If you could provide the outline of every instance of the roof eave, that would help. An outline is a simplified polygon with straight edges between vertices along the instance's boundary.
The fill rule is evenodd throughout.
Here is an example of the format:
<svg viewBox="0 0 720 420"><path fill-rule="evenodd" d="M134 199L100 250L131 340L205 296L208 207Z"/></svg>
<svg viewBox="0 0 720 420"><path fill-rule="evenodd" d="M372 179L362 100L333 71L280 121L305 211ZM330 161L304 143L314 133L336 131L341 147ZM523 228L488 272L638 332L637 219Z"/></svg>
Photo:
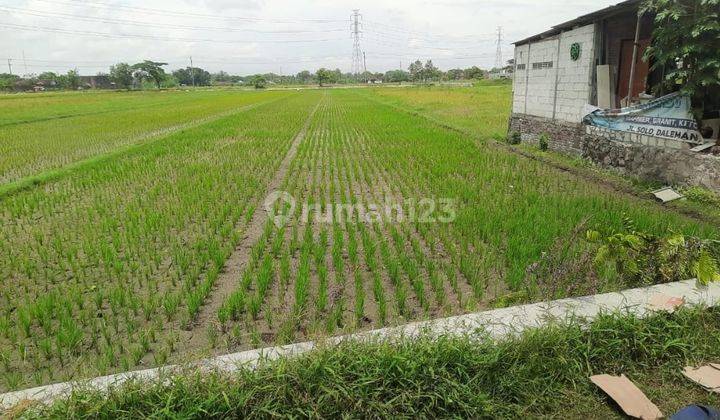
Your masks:
<svg viewBox="0 0 720 420"><path fill-rule="evenodd" d="M623 13L638 8L642 0L627 0L617 4L579 17L575 19L554 26L549 30L513 43L513 45L518 46L526 44L535 41L548 38L558 34L565 30L579 26L585 25Z"/></svg>

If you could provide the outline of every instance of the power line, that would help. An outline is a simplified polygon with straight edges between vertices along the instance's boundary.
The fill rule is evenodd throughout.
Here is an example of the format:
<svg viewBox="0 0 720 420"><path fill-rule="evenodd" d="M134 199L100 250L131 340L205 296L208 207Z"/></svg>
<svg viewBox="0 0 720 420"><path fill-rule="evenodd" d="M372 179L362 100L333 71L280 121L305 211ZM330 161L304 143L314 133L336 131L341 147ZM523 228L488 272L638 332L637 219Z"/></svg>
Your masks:
<svg viewBox="0 0 720 420"><path fill-rule="evenodd" d="M294 34L307 33L330 32L345 32L344 28L337 28L310 30L262 30L246 28L217 27L156 23L142 22L125 19L99 17L71 14L59 12L49 12L17 8L0 5L0 10L4 10L15 13L44 18L53 19L57 18L69 20L78 20L92 22L119 24L166 29L182 29L200 31L242 32L248 32L264 34Z"/></svg>
<svg viewBox="0 0 720 420"><path fill-rule="evenodd" d="M80 66L83 67L93 68L115 64L118 62L129 62L138 61L135 59L121 59L114 61L95 61L73 60L52 60L27 58L27 61L33 63L66 64L84 63L87 64L97 64L97 66ZM201 59L204 63L213 64L272 64L276 63L278 59L273 60L249 61L224 60L200 57L195 56L194 59ZM286 63L309 63L321 60L342 60L344 57L336 56L323 56L319 57L287 58L278 58ZM163 60L159 60L171 64L179 64L186 63L187 58L183 59ZM8 57L1 59L18 60L17 58ZM30 64L34 67L40 67L36 64Z"/></svg>
<svg viewBox="0 0 720 420"><path fill-rule="evenodd" d="M368 36L363 38L374 44L384 46L396 48L401 48L405 50L432 50L450 52L472 50L477 50L479 46L450 47L444 47L428 45L408 45L408 43L382 37L377 37L372 33L368 32Z"/></svg>
<svg viewBox="0 0 720 420"><path fill-rule="evenodd" d="M253 32L261 34L295 34L325 32L337 32L347 30L332 27L325 30L305 29L267 30L238 27L203 26L194 24L196 19L218 19L231 25L239 22L252 23L268 22L283 23L333 23L342 21L330 19L260 18L229 16L118 5L94 0L36 0L48 3L99 8L98 13L114 13L112 17L99 17L60 12L23 9L0 5L1 10L49 19L63 19L157 28L198 31ZM351 16L351 35L353 39L353 59L351 73L357 75L366 69L366 53L371 55L371 59L377 57L405 57L412 58L434 52L437 56L432 58L443 60L468 60L487 57L483 55L472 55L471 51L476 51L481 43L495 41L487 35L471 36L442 35L443 39L435 39L436 35L371 21L368 29L362 16L356 8ZM115 33L0 22L0 28L28 31L105 38L146 40L172 42L223 44L236 46L240 41L244 44L260 43L297 44L341 41L343 38L300 39L266 39L237 41L228 39L216 39L211 36L198 38L155 35L148 33ZM145 16L158 15L193 19L193 23L183 24L169 23L170 19L157 19L153 22L113 17L119 13L141 13ZM206 63L250 65L273 64L282 59L277 58L273 61L202 61ZM320 60L338 60L338 57L302 57L283 61L283 63L315 63ZM502 27L497 32L496 66L501 68L503 64ZM402 53L372 53L361 48L361 40L375 46L379 49L402 51ZM41 60L25 59L23 50L23 62L27 71L29 63L61 63L59 60ZM72 60L66 63L75 64L84 62ZM183 58L174 63L186 62L187 58ZM112 63L87 61L83 63ZM7 59L10 70L12 59ZM44 67L35 64L29 67ZM191 57L190 66L194 68ZM89 68L93 66L78 66Z"/></svg>
<svg viewBox="0 0 720 420"><path fill-rule="evenodd" d="M496 55L495 68L500 69L502 68L504 63L503 64L502 39L502 28L501 26L497 28L497 46Z"/></svg>
<svg viewBox="0 0 720 420"><path fill-rule="evenodd" d="M37 0L45 3L54 4L62 4L86 7L102 8L106 9L127 11L136 13L161 15L170 16L192 18L203 18L225 20L233 20L249 22L293 23L343 23L343 20L325 19L309 19L287 18L258 18L243 16L216 15L192 12L180 11L132 6L117 4L112 4L98 1L82 0L72 0L68 1L56 0Z"/></svg>
<svg viewBox="0 0 720 420"><path fill-rule="evenodd" d="M0 22L0 27L19 30L36 31L74 35L92 36L95 37L127 39L137 39L174 42L195 42L225 44L237 45L239 41L233 40L224 40L201 38L191 38L169 37L156 36L139 34L113 34L91 31L69 30L68 29L54 28L30 25L20 25ZM302 40L293 39L285 40L249 40L244 42L249 44L254 43L313 43L339 41L344 38L326 38L324 39Z"/></svg>
<svg viewBox="0 0 720 420"><path fill-rule="evenodd" d="M425 32L403 31L401 30L389 29L376 23L368 23L364 21L366 30L375 32L387 36L398 38L405 36L406 38L422 40L429 42L472 43L476 43L480 39L487 39L494 40L495 32L491 33L478 34L474 35L464 35L460 36L456 35L433 34Z"/></svg>

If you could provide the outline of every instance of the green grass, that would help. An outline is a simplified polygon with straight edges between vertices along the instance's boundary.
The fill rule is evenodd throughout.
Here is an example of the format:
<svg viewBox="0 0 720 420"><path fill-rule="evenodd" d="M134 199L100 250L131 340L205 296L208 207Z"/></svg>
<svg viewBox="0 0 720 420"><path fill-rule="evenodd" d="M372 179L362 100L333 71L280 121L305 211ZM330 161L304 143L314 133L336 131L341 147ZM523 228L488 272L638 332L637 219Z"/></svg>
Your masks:
<svg viewBox="0 0 720 420"><path fill-rule="evenodd" d="M489 138L500 138L505 136L507 130L511 107L511 98L512 86L505 82L497 82L489 81L470 87L422 86L403 88L380 88L368 90L375 97L387 103L416 111L435 119L472 132L482 137Z"/></svg>
<svg viewBox="0 0 720 420"><path fill-rule="evenodd" d="M505 81L482 81L471 88L424 86L402 89L375 89L371 91L376 99L399 108L420 114L433 121L450 126L485 140L492 139L505 142L511 106L510 99L512 86ZM596 179L616 185L618 189L629 191L640 196L649 197L649 192L666 185L641 179L631 176L622 175L607 169L603 169L587 160L550 151L542 152L536 146L519 145L518 149L540 158L546 163L560 167L573 169L578 175ZM698 215L720 225L720 200L716 194L698 187L691 188L679 187L688 199L671 203L666 206L681 212Z"/></svg>
<svg viewBox="0 0 720 420"><path fill-rule="evenodd" d="M4 319L0 334L0 351L5 362L0 369L4 389L123 370L149 363L162 363L166 353L172 353L183 326L191 322L210 292L219 271L241 237L242 221L253 213L254 203L265 194L265 187L289 147L289 142L307 116L309 106L318 100L318 94L287 96L280 111L268 104L156 139L141 146L121 150L103 159L93 158L79 166L63 167L57 176L0 198L0 284L0 311ZM277 125L275 118L282 118L286 124Z"/></svg>
<svg viewBox="0 0 720 420"><path fill-rule="evenodd" d="M216 92L195 91L191 92L156 92L57 94L13 97L0 96L0 176L0 184L11 182L45 171L56 169L97 155L110 153L119 148L144 141L148 138L163 134L164 130L223 113L249 104L288 95L282 92Z"/></svg>
<svg viewBox="0 0 720 420"><path fill-rule="evenodd" d="M548 327L495 343L476 335L460 338L423 339L396 343L349 343L319 350L297 358L265 363L256 371L244 370L230 376L186 374L164 384L129 384L106 395L82 390L48 407L35 407L24 413L27 418L224 418L232 417L393 418L451 417L456 418L621 418L619 411L588 379L590 375L604 373L628 375L667 415L690 403L719 404L720 398L701 389L681 375L682 366L720 360L720 310L684 310L672 315L658 315L642 320L626 316L603 316L586 329L574 324Z"/></svg>
<svg viewBox="0 0 720 420"><path fill-rule="evenodd" d="M167 93L178 105L150 112L132 109L141 93L98 96L116 101L113 112L17 124L3 129L38 126L11 139L14 145L27 137L35 171L23 159L9 160L30 174L0 187L0 359L0 389L7 390L161 364L195 357L464 313L484 308L626 288L622 282L598 281L590 256L598 246L584 240L584 229L607 231L621 228L627 215L641 230L660 235L672 230L716 239L718 227L610 188L499 146L450 129L399 108L401 104L380 95L403 95L466 122L490 137L505 127L507 84L452 89L441 87L375 90L363 89L308 90L300 92L215 92ZM455 199L457 218L451 222L359 223L355 220L297 222L303 204L383 205L387 199L403 204L424 199ZM296 222L279 229L271 223L253 226L253 215L261 208L271 182L297 199ZM58 95L13 98L8 101L49 101L38 105L37 118L57 115L66 100L69 112L91 112L97 96ZM138 119L146 130L175 121L199 123L140 142L115 122ZM62 127L55 147L46 149L31 139L49 121ZM277 170L305 122L308 128L281 180ZM258 233L256 243L238 247L248 230ZM104 153L85 148L101 142L109 148ZM108 131L100 136L82 137L91 130ZM258 106L229 114L240 104Z"/></svg>

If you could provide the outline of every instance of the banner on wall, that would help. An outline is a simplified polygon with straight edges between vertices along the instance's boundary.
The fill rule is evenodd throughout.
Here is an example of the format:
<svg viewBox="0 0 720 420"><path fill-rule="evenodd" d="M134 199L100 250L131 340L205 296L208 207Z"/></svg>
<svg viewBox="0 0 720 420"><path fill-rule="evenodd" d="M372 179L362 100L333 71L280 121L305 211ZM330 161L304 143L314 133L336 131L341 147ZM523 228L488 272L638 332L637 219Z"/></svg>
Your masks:
<svg viewBox="0 0 720 420"><path fill-rule="evenodd" d="M625 108L608 110L602 109L594 111L586 115L583 120L584 124L612 130L695 143L702 143L702 137L698 130L698 125L692 114L691 107L691 101L689 97L678 93L674 93L640 105Z"/></svg>

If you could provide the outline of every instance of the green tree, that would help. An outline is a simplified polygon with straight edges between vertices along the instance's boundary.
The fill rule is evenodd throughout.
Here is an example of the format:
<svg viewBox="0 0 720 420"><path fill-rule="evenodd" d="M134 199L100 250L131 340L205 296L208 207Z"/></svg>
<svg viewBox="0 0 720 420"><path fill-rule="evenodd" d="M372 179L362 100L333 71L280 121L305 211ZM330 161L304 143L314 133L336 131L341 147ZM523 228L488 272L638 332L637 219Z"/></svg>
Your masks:
<svg viewBox="0 0 720 420"><path fill-rule="evenodd" d="M697 115L706 100L717 101L720 94L720 0L646 0L641 11L655 14L652 45L646 49L644 58L652 63L652 70L662 70L665 78L654 88L657 94L678 90L690 96Z"/></svg>
<svg viewBox="0 0 720 420"><path fill-rule="evenodd" d="M220 71L216 73L211 75L211 84L215 83L219 83L221 84L226 83L230 83L231 81L231 76L227 73L224 71Z"/></svg>
<svg viewBox="0 0 720 420"><path fill-rule="evenodd" d="M77 69L73 69L68 71L62 80L62 87L73 90L77 90L80 85L80 78L79 73Z"/></svg>
<svg viewBox="0 0 720 420"><path fill-rule="evenodd" d="M461 69L457 68L455 69L451 69L447 71L447 78L450 80L460 80L464 78L464 71Z"/></svg>
<svg viewBox="0 0 720 420"><path fill-rule="evenodd" d="M267 79L262 75L255 75L250 78L249 83L253 85L256 89L263 89L266 87L267 83Z"/></svg>
<svg viewBox="0 0 720 420"><path fill-rule="evenodd" d="M330 72L330 78L329 83L334 83L347 82L342 79L344 79L342 71L340 69L336 68L336 69Z"/></svg>
<svg viewBox="0 0 720 420"><path fill-rule="evenodd" d="M366 82L372 79L373 79L373 73L369 71L363 71L359 76L359 82Z"/></svg>
<svg viewBox="0 0 720 420"><path fill-rule="evenodd" d="M421 61L419 60L414 61L416 62L411 63L408 69L409 70L410 78L413 81L421 81L423 76L423 66Z"/></svg>
<svg viewBox="0 0 720 420"><path fill-rule="evenodd" d="M14 87L15 83L19 78L19 76L6 73L0 73L0 89L5 90L10 90Z"/></svg>
<svg viewBox="0 0 720 420"><path fill-rule="evenodd" d="M173 71L173 75L181 85L185 85L189 86L193 85L193 83L197 86L206 86L210 85L211 81L211 74L207 71L201 68L195 67L188 67L184 69L180 69Z"/></svg>
<svg viewBox="0 0 720 420"><path fill-rule="evenodd" d="M332 78L334 77L333 72L325 68L320 68L316 73L315 77L318 84L322 87L326 83L331 83Z"/></svg>
<svg viewBox="0 0 720 420"><path fill-rule="evenodd" d="M469 78L470 79L483 79L485 76L485 72L481 69L476 66L473 66L465 70L465 77Z"/></svg>
<svg viewBox="0 0 720 420"><path fill-rule="evenodd" d="M384 82L394 83L410 81L410 74L404 70L398 69L400 70L391 70L386 72L383 78Z"/></svg>
<svg viewBox="0 0 720 420"><path fill-rule="evenodd" d="M439 69L433 64L432 60L427 60L423 68L422 72L423 80L436 80L440 77L441 73Z"/></svg>
<svg viewBox="0 0 720 420"><path fill-rule="evenodd" d="M110 67L110 78L113 83L119 88L128 89L132 86L133 80L133 67L126 63L119 63Z"/></svg>
<svg viewBox="0 0 720 420"><path fill-rule="evenodd" d="M211 84L221 84L238 83L242 78L236 75L231 75L224 71L219 71L219 72L211 75Z"/></svg>
<svg viewBox="0 0 720 420"><path fill-rule="evenodd" d="M46 88L51 87L56 87L58 84L59 77L56 73L48 71L49 72L44 72L38 75L37 78L38 82L42 82Z"/></svg>
<svg viewBox="0 0 720 420"><path fill-rule="evenodd" d="M57 75L56 73L49 71L48 72L44 72L39 74L37 77L38 80L48 80L46 81L56 80L58 76Z"/></svg>
<svg viewBox="0 0 720 420"><path fill-rule="evenodd" d="M303 70L296 75L297 80L299 83L306 84L311 82L313 78L312 74L307 70Z"/></svg>
<svg viewBox="0 0 720 420"><path fill-rule="evenodd" d="M157 62L146 60L131 67L135 70L135 76L140 79L144 79L149 78L153 80L159 90L161 83L164 79L166 77L166 73L162 67L167 65L167 63Z"/></svg>

